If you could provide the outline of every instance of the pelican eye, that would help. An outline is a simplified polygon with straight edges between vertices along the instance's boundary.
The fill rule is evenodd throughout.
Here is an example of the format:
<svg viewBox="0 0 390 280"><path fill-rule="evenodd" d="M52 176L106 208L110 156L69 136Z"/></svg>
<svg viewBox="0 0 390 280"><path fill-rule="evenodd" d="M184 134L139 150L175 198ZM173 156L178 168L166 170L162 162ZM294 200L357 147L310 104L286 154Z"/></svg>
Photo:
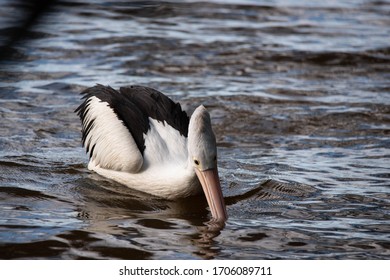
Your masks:
<svg viewBox="0 0 390 280"><path fill-rule="evenodd" d="M195 159L194 161L195 165L199 165L200 164L199 161Z"/></svg>

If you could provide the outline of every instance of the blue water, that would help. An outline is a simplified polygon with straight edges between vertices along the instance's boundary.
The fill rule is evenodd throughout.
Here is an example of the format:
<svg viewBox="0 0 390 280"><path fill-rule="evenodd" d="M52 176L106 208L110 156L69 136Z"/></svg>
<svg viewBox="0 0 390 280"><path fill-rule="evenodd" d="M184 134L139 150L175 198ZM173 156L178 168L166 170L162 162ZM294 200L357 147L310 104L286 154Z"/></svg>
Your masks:
<svg viewBox="0 0 390 280"><path fill-rule="evenodd" d="M390 255L390 175L390 74L390 1L294 1L171 1L167 2L89 1L59 1L25 36L0 63L0 258L89 259L388 259ZM223 229L209 223L210 216L202 196L174 202L156 199L131 190L87 170L87 157L81 145L80 121L74 111L80 103L80 91L97 83L118 87L135 83L153 87L167 94L190 112L201 103L209 109L218 144L220 176L230 218ZM14 12L24 7L15 1L4 1L0 14L0 40L4 43L20 21Z"/></svg>

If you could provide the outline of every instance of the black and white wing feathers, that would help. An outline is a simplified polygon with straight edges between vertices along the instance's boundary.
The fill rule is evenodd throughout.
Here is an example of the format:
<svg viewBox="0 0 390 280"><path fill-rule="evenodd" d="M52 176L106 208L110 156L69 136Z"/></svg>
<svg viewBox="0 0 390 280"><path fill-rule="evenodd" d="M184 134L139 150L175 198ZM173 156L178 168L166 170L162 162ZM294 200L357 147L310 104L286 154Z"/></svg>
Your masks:
<svg viewBox="0 0 390 280"><path fill-rule="evenodd" d="M90 164L104 168L109 169L134 173L141 169L143 162L143 155L145 148L145 136L150 127L150 118L169 125L179 131L182 136L187 137L189 119L187 115L181 108L180 104L176 103L160 92L150 88L139 86L124 87L117 91L107 86L97 85L82 92L84 101L76 110L76 111L82 122L82 141L90 157Z"/></svg>

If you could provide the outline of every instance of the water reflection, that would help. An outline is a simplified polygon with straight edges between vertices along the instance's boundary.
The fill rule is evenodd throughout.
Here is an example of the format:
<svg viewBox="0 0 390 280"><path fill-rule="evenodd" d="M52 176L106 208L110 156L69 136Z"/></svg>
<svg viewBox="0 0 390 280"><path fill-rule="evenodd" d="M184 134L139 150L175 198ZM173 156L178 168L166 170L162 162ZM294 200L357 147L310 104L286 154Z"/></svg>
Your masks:
<svg viewBox="0 0 390 280"><path fill-rule="evenodd" d="M80 180L80 186L77 191L83 194L83 203L78 210L78 217L89 225L82 230L95 234L101 238L106 238L110 235L110 246L124 246L138 250L152 253L152 255L143 255L148 258L152 256L160 258L174 258L179 250L183 250L183 244L188 244L184 252L188 258L198 257L203 258L213 258L219 254L215 249L215 239L219 234L226 224L210 220L210 214L207 209L207 202L203 196L187 198L176 202L153 198L148 195L137 192L110 181L102 180L96 181L99 175L92 174L93 180ZM141 258L142 254L128 255L128 258ZM95 245L90 243L91 248L95 251ZM166 254L169 247L172 252ZM188 235L188 231L193 232Z"/></svg>
<svg viewBox="0 0 390 280"><path fill-rule="evenodd" d="M28 40L16 48L13 56L6 59L0 69L0 211L0 258L118 258L122 259L255 258L315 259L322 258L387 258L389 254L389 167L389 80L388 3L384 1L339 1L329 4L310 1L245 1L168 2L62 1L47 16L43 22L28 33ZM220 175L229 215L227 225L221 226L211 223L206 201L201 196L175 202L161 200L132 191L89 172L86 167L87 158L80 144L80 123L73 111L79 104L79 92L95 83L108 84L117 87L132 84L141 84L160 89L190 109L203 103L211 113L218 143ZM0 12L0 39L5 36L15 22L12 7L5 3Z"/></svg>
<svg viewBox="0 0 390 280"><path fill-rule="evenodd" d="M217 241L215 241L215 238L218 237L225 226L225 223L220 221L210 220L210 221L201 226L197 226L198 233L191 236L193 244L199 249L194 252L195 255L199 256L203 259L212 259L217 258L221 250L221 249Z"/></svg>

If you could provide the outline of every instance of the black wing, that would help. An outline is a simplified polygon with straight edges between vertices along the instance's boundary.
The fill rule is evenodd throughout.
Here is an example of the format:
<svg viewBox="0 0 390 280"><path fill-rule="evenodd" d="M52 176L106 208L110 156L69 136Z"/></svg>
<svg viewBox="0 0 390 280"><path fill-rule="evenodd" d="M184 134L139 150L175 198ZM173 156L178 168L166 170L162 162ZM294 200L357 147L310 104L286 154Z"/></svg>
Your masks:
<svg viewBox="0 0 390 280"><path fill-rule="evenodd" d="M145 116L150 117L159 121L163 122L165 121L171 126L179 131L181 135L188 136L188 132L189 118L186 112L182 110L181 105L172 101L171 99L162 93L154 89L146 87L140 86L129 86L120 88L120 92L128 98L140 109Z"/></svg>
<svg viewBox="0 0 390 280"><path fill-rule="evenodd" d="M145 149L144 140L144 136L150 128L149 121L149 117L168 124L179 131L181 135L188 136L188 131L189 117L182 109L179 103L176 103L162 93L151 88L140 86L121 87L119 92L108 86L99 85L89 88L82 92L84 101L75 111L83 122L83 125L90 108L89 104L92 96L101 100L101 102L107 102L109 106L123 123L131 134L140 152L143 154ZM85 142L94 125L93 119L83 126L82 136L83 144L92 157L94 147L90 147L90 143Z"/></svg>

